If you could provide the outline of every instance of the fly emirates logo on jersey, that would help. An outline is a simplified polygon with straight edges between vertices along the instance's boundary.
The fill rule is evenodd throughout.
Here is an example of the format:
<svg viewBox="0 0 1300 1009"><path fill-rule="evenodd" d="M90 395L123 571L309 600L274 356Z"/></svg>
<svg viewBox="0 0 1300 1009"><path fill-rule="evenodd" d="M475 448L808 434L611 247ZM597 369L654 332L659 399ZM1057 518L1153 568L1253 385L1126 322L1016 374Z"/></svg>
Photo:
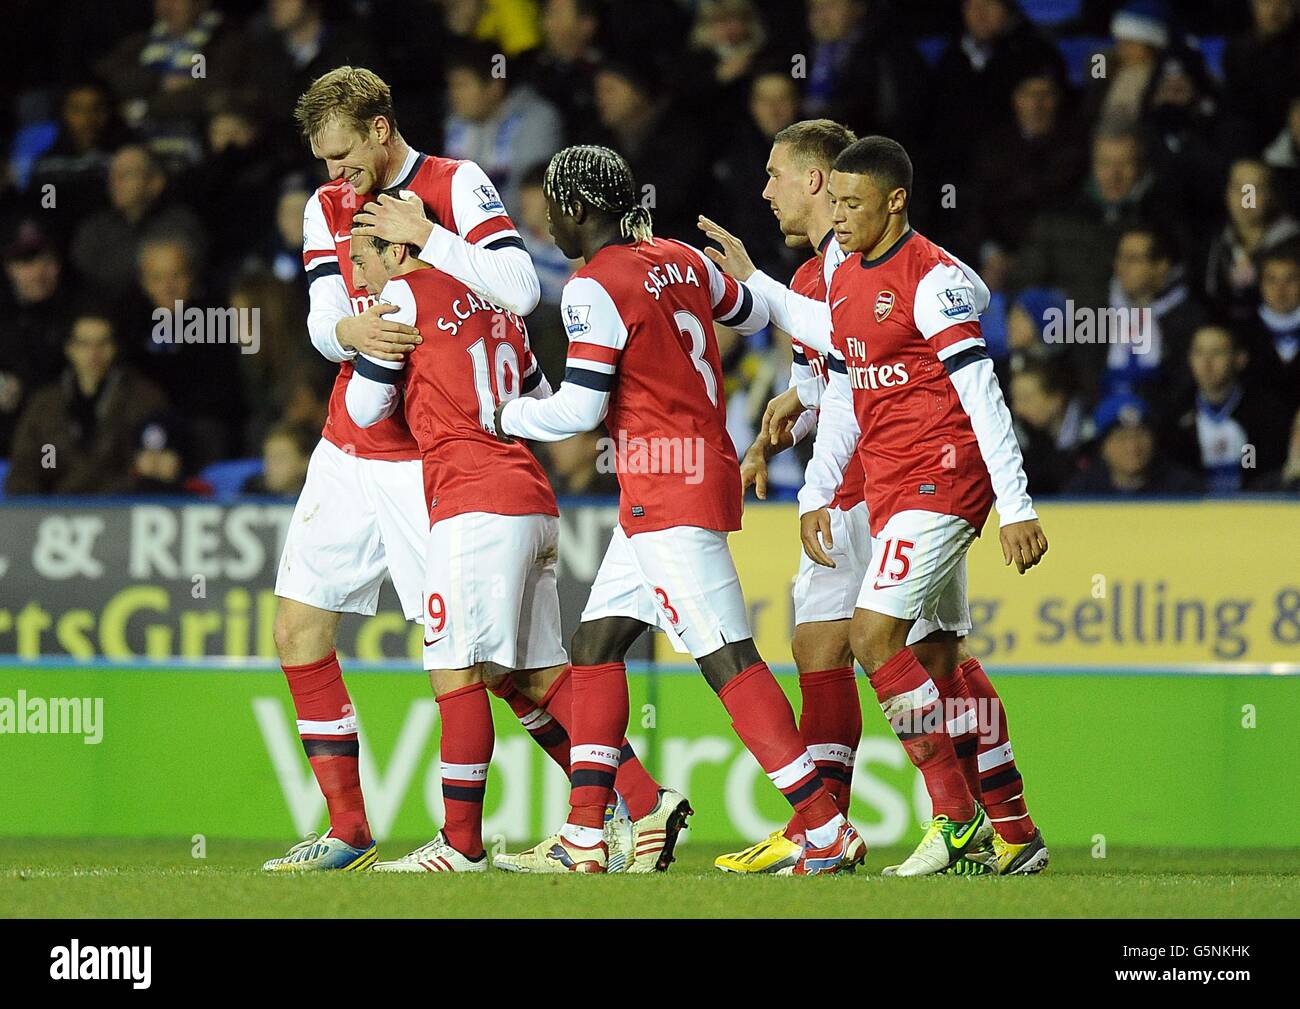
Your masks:
<svg viewBox="0 0 1300 1009"><path fill-rule="evenodd" d="M378 303L377 297L372 294L358 294L350 297L350 301L355 315L363 314Z"/></svg>
<svg viewBox="0 0 1300 1009"><path fill-rule="evenodd" d="M867 346L865 341L850 336L846 341L847 353L846 364L849 381L852 389L873 391L904 385L910 380L905 363L855 363L867 359Z"/></svg>

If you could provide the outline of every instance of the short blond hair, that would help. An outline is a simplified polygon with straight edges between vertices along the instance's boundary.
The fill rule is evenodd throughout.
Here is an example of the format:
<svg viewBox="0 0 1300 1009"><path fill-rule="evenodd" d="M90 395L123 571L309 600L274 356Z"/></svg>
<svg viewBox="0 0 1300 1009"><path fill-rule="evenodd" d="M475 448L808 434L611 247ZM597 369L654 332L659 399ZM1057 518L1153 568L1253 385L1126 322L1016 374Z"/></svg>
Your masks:
<svg viewBox="0 0 1300 1009"><path fill-rule="evenodd" d="M338 119L363 133L368 133L371 121L378 116L384 116L395 133L397 128L390 88L384 80L368 69L342 66L329 71L315 80L299 98L294 110L294 117L300 126L302 134L309 142L326 126Z"/></svg>
<svg viewBox="0 0 1300 1009"><path fill-rule="evenodd" d="M775 133L773 144L787 144L802 164L814 165L828 171L842 151L858 139L855 133L846 126L828 119L812 119L794 123Z"/></svg>

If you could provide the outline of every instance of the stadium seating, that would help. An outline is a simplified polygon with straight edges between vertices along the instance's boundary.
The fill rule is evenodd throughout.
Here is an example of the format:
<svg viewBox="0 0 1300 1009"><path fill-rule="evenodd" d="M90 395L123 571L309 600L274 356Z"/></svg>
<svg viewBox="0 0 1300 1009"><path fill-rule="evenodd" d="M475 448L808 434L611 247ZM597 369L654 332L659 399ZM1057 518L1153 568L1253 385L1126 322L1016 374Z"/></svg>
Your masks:
<svg viewBox="0 0 1300 1009"><path fill-rule="evenodd" d="M244 485L248 480L261 474L263 469L263 460L259 457L223 461L211 464L200 473L200 478L212 487L214 497L221 502L238 497Z"/></svg>

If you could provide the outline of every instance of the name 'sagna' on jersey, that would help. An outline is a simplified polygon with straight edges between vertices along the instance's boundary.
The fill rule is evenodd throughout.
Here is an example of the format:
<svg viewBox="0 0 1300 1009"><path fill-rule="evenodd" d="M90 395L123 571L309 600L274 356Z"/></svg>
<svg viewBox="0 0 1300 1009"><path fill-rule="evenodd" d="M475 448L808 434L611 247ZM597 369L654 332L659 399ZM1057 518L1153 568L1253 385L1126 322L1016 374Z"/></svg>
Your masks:
<svg viewBox="0 0 1300 1009"><path fill-rule="evenodd" d="M693 266L688 264L684 267L672 262L665 262L662 266L656 265L647 272L647 278L643 285L645 289L655 300L659 300L661 292L664 288L674 284L685 283L698 287L702 286Z"/></svg>

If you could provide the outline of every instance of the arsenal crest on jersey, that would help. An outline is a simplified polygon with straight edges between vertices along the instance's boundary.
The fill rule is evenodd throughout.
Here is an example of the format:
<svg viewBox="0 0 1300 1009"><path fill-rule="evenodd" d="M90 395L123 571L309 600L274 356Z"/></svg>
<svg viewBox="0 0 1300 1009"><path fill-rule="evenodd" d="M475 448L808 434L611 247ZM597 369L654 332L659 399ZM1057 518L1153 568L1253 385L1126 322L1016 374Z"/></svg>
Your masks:
<svg viewBox="0 0 1300 1009"><path fill-rule="evenodd" d="M874 307L874 312L875 318L878 323L883 322L888 316L892 310L895 300L895 294L891 291L886 290L878 293Z"/></svg>

